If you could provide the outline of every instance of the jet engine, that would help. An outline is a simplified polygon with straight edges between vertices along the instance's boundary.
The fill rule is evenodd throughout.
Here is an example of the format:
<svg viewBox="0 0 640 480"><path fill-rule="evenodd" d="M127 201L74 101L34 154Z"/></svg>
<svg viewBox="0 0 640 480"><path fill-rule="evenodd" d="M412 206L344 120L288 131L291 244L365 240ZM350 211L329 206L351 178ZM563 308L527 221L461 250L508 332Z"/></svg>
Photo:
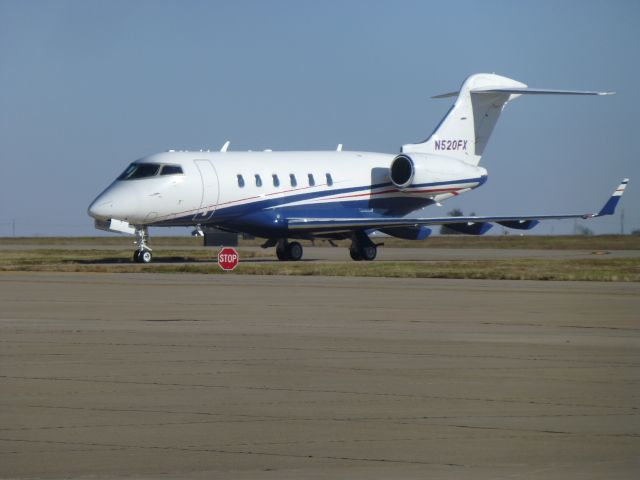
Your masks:
<svg viewBox="0 0 640 480"><path fill-rule="evenodd" d="M466 179L478 179L487 175L486 169L466 163L458 159L417 153L403 153L396 156L391 163L389 171L389 176L392 184L401 191L414 186L433 183L455 181Z"/></svg>
<svg viewBox="0 0 640 480"><path fill-rule="evenodd" d="M392 161L389 173L390 178L393 185L400 189L410 186L413 181L415 174L415 168L413 160L408 155L400 154Z"/></svg>

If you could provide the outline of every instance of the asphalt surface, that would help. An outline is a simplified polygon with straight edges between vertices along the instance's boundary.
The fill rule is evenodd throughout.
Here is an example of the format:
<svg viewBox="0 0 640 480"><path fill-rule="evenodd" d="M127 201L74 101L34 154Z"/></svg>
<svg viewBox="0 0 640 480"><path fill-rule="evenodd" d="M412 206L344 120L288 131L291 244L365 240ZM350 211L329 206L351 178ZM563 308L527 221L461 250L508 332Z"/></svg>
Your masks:
<svg viewBox="0 0 640 480"><path fill-rule="evenodd" d="M640 478L640 284L478 281L407 279L221 276L192 275L0 273L0 477L79 478L401 478Z"/></svg>

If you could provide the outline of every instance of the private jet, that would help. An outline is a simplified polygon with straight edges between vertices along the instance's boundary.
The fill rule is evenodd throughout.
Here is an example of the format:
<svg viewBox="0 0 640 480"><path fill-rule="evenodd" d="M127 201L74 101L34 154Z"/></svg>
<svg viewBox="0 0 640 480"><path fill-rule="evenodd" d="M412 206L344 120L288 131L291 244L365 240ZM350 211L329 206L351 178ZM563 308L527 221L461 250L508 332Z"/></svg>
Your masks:
<svg viewBox="0 0 640 480"><path fill-rule="evenodd" d="M439 95L433 98L456 97L455 103L429 137L424 142L402 145L399 155L343 150L341 145L334 151L228 152L229 141L218 151L170 151L147 156L133 162L90 205L88 211L98 229L135 235L134 261L144 263L152 261L152 251L148 244L148 227L192 226L199 232L204 227L215 227L225 231L249 234L266 240L262 247L275 247L279 260L297 261L303 257L303 248L298 240L329 239L350 239L350 255L353 260L371 261L376 258L378 246L370 236L375 230L401 239L422 240L430 236L432 226L443 225L464 234L483 235L496 223L510 229L527 230L547 219L593 218L613 214L628 182L625 178L599 211L592 213L494 216L417 216L415 212L478 188L486 182L488 173L479 163L498 118L508 102L522 95L609 95L613 92L537 89L512 79L494 74L473 74L465 80L459 91Z"/></svg>

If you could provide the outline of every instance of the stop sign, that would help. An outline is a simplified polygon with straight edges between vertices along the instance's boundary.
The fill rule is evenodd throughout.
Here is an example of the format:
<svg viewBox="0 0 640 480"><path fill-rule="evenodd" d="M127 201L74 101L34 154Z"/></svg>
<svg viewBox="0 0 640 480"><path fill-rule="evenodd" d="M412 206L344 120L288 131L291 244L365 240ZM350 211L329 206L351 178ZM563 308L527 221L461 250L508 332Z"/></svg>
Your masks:
<svg viewBox="0 0 640 480"><path fill-rule="evenodd" d="M238 254L236 250L230 247L225 247L220 250L217 257L218 261L218 265L224 270L233 270L237 266L239 259Z"/></svg>

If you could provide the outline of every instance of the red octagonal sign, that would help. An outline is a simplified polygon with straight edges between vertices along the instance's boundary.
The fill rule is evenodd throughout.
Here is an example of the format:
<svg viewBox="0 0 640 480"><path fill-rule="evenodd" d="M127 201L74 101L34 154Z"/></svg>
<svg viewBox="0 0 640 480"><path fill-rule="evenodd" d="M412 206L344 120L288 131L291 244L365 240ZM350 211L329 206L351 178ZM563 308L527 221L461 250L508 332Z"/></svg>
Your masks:
<svg viewBox="0 0 640 480"><path fill-rule="evenodd" d="M220 250L217 257L218 261L218 264L222 269L227 271L232 270L237 266L239 259L238 254L236 250L230 247L225 247Z"/></svg>

